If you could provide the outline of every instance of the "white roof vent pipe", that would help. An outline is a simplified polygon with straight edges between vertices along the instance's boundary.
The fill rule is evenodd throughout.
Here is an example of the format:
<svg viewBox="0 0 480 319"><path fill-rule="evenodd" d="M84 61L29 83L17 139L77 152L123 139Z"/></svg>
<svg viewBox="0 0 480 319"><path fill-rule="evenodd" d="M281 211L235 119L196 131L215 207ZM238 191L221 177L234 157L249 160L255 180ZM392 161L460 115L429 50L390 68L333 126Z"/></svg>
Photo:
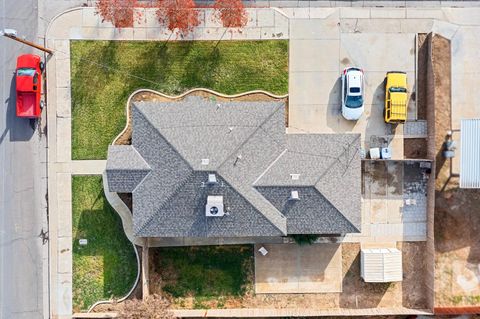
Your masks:
<svg viewBox="0 0 480 319"><path fill-rule="evenodd" d="M215 174L208 174L208 180L207 184L210 185L214 185L218 183L217 179Z"/></svg>
<svg viewBox="0 0 480 319"><path fill-rule="evenodd" d="M291 191L291 194L289 198L289 201L296 201L300 200L298 191Z"/></svg>

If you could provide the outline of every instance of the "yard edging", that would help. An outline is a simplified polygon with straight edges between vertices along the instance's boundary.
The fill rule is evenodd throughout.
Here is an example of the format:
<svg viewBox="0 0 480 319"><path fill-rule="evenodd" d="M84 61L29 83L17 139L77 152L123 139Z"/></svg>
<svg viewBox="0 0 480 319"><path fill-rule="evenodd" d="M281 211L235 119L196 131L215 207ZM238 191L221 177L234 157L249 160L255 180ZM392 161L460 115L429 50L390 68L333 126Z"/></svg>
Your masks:
<svg viewBox="0 0 480 319"><path fill-rule="evenodd" d="M89 313L97 306L101 304L105 304L114 302L114 301L118 302L122 302L129 298L137 286L139 282L141 270L141 265L139 255L134 243L132 243L133 248L135 252L137 263L137 275L134 283L132 287L128 293L123 297L119 299L102 300L98 301L88 308L87 313Z"/></svg>

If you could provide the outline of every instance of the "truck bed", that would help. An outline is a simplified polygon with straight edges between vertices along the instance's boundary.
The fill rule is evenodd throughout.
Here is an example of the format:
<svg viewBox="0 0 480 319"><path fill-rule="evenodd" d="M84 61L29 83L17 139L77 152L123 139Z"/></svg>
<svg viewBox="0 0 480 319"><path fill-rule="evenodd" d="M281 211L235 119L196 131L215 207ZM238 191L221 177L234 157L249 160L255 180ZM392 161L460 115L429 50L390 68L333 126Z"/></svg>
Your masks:
<svg viewBox="0 0 480 319"><path fill-rule="evenodd" d="M18 96L17 97L17 116L22 117L36 117L37 115L35 112L36 97L36 93L32 92L19 92Z"/></svg>

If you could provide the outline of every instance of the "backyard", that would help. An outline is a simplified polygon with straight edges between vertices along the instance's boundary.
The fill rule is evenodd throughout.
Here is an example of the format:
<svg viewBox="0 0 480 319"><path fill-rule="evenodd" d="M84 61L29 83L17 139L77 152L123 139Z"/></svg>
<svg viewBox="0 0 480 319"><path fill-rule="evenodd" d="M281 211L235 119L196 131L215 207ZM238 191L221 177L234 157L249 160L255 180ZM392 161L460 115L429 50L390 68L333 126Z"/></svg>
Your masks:
<svg viewBox="0 0 480 319"><path fill-rule="evenodd" d="M260 89L277 94L288 94L288 41L282 40L270 41L219 41L142 42L124 41L71 41L72 124L72 160L105 159L108 146L125 125L126 116L125 107L129 95L138 89L152 89L168 94L178 94L192 88L203 87L227 94L231 94Z"/></svg>
<svg viewBox="0 0 480 319"><path fill-rule="evenodd" d="M426 267L423 265L425 244L421 242L404 242L397 245L403 254L403 264L404 278L403 282L385 283L365 283L360 276L360 245L352 243L342 244L342 268L341 281L342 293L255 293L254 284L254 268L253 247L249 245L233 246L203 246L160 248L151 248L150 271L150 293L164 295L172 302L173 308L184 309L253 308L257 309L272 308L276 309L289 308L333 309L398 308L426 309L425 290L422 273ZM274 276L268 280L276 280ZM102 309L109 310L114 308Z"/></svg>
<svg viewBox="0 0 480 319"><path fill-rule="evenodd" d="M253 288L253 245L235 245L233 246L200 246L186 247L152 248L151 266L153 273L151 280L151 292L159 294L165 293L179 307L189 307L201 309L210 308L226 308L226 303L242 297L245 293Z"/></svg>
<svg viewBox="0 0 480 319"><path fill-rule="evenodd" d="M72 192L73 196L72 203L73 263L73 306L75 312L87 309L97 301L113 298L119 298L125 296L133 286L137 272L137 263L134 248L124 234L122 224L118 215L110 206L104 196L101 176L74 176L72 182ZM87 245L79 245L79 239L88 239Z"/></svg>

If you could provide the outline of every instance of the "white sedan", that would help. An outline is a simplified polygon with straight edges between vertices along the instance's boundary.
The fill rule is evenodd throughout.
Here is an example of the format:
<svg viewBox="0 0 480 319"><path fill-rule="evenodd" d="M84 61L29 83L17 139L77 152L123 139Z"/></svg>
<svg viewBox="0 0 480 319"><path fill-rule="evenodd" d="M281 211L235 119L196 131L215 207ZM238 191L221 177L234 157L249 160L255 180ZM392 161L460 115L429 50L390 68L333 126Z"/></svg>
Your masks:
<svg viewBox="0 0 480 319"><path fill-rule="evenodd" d="M355 67L349 67L344 69L341 76L342 80L342 114L345 119L350 120L358 120L363 113L364 109L364 73L362 69Z"/></svg>

